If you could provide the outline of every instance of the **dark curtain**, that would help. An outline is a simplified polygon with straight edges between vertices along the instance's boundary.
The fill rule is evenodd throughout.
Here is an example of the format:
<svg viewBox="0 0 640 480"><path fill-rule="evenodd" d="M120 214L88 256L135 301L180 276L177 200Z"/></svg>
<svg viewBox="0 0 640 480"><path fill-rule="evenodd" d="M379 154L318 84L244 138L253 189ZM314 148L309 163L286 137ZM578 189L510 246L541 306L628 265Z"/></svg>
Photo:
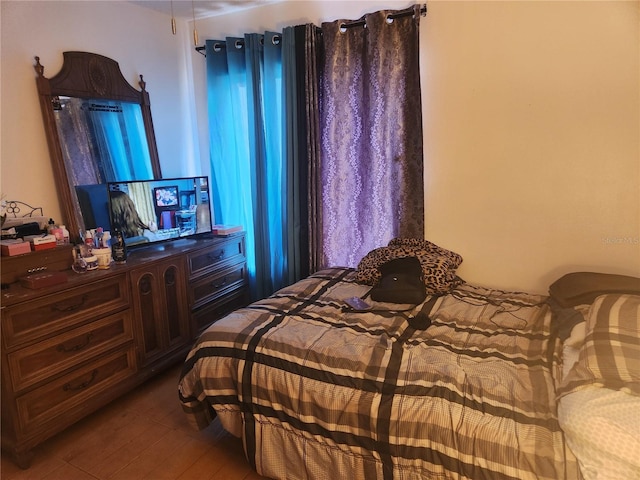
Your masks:
<svg viewBox="0 0 640 480"><path fill-rule="evenodd" d="M390 239L397 236L422 238L424 234L423 165L419 47L420 6L416 5L406 11L380 11L363 16L359 26L350 26L353 22L341 20L322 24L322 54L310 53L307 60L320 64L319 121L318 131L310 131L309 147L312 152L319 142L319 163L315 163L317 155L309 155L310 218L313 222L310 247L318 269L327 266L356 266L362 257L372 249L387 244ZM309 125L315 126L314 112L309 112ZM308 89L308 104L312 108L313 96ZM314 81L308 80L307 89L315 85Z"/></svg>
<svg viewBox="0 0 640 480"><path fill-rule="evenodd" d="M298 125L296 140L298 147L299 181L302 204L300 208L300 220L301 226L300 247L307 257L300 265L301 279L320 269L321 260L322 228L320 186L320 152L319 71L322 60L322 34L320 29L311 23L295 27L295 45L296 45Z"/></svg>
<svg viewBox="0 0 640 480"><path fill-rule="evenodd" d="M285 112L285 135L284 142L286 149L286 191L284 195L286 199L285 219L286 225L286 265L287 283L291 284L309 275L307 254L309 250L307 221L308 219L306 137L304 73L304 50L298 46L304 44L304 27L286 27L283 31L283 85Z"/></svg>

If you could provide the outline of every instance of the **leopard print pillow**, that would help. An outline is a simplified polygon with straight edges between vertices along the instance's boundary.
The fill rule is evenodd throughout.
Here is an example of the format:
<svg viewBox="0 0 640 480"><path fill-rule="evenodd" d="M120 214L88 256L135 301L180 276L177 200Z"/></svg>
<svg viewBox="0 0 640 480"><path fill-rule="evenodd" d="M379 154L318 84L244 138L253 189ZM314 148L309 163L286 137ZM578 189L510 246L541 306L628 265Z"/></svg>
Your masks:
<svg viewBox="0 0 640 480"><path fill-rule="evenodd" d="M456 268L459 267L463 260L460 255L452 251L443 248L425 239L411 238L402 238L398 237L393 239L389 242L388 246L405 246L417 249L421 249L425 251L437 254L447 258L452 268Z"/></svg>
<svg viewBox="0 0 640 480"><path fill-rule="evenodd" d="M369 252L360 262L356 270L356 281L370 285L376 285L381 277L379 267L391 259L413 256L417 257L421 264L427 294L439 294L447 292L462 282L456 274L456 262L459 258L461 263L462 259L457 253L449 252L458 257L451 263L449 257L438 252L425 250L422 246L406 245L395 245L384 247L380 247Z"/></svg>
<svg viewBox="0 0 640 480"><path fill-rule="evenodd" d="M392 248L386 247L380 247L371 251L361 259L356 270L356 282L372 285L377 284L381 277L379 266L392 259Z"/></svg>

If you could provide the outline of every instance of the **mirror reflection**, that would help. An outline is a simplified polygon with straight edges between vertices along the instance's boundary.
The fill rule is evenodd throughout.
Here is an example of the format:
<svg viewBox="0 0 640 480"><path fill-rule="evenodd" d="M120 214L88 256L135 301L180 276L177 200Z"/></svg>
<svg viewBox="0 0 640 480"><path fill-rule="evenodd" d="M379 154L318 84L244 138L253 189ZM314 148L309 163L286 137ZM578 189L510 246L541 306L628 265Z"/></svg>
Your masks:
<svg viewBox="0 0 640 480"><path fill-rule="evenodd" d="M69 180L72 185L96 184L119 180L148 179L153 178L151 163L140 106L133 103L108 100L86 99L71 97L56 97L54 104L54 115L66 169L71 178Z"/></svg>

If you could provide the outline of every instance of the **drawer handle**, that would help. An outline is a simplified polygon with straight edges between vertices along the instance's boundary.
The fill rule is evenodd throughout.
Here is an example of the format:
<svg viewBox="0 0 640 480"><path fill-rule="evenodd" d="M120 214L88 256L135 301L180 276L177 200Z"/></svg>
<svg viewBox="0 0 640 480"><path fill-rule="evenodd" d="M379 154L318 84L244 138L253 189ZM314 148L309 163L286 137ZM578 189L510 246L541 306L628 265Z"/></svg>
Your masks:
<svg viewBox="0 0 640 480"><path fill-rule="evenodd" d="M227 276L225 276L222 280L221 282L217 283L212 282L211 285L213 288L218 289L223 287L228 284L227 280Z"/></svg>
<svg viewBox="0 0 640 480"><path fill-rule="evenodd" d="M63 386L63 390L66 391L75 391L82 390L86 388L91 385L97 376L99 370L95 369L92 373L90 379L80 384L75 386L71 384L71 382L68 383Z"/></svg>
<svg viewBox="0 0 640 480"><path fill-rule="evenodd" d="M71 347L68 347L63 344L58 345L57 350L64 353L76 352L83 349L84 348L89 344L93 335L94 334L91 333L87 334L84 342L78 344Z"/></svg>
<svg viewBox="0 0 640 480"><path fill-rule="evenodd" d="M209 255L210 260L216 261L222 259L224 255L225 252L223 248L218 255Z"/></svg>
<svg viewBox="0 0 640 480"><path fill-rule="evenodd" d="M66 306L60 306L60 304L54 304L52 307L53 310L60 312L66 313L75 311L82 307L85 303L88 297L88 295L84 294L86 295L83 295L79 303L73 304Z"/></svg>

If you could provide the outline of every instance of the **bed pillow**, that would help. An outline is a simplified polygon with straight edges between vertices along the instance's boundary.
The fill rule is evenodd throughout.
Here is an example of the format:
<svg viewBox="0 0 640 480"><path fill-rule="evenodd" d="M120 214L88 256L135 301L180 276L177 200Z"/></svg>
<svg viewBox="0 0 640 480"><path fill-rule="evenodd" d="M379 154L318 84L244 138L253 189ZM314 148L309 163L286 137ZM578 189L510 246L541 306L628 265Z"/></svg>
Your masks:
<svg viewBox="0 0 640 480"><path fill-rule="evenodd" d="M445 293L463 282L456 274L456 263L451 264L449 257L433 250L427 251L419 246L403 245L391 245L393 246L380 247L371 251L360 261L356 270L356 281L369 285L376 285L381 279L380 266L393 259L415 256L420 261L427 294L431 295Z"/></svg>
<svg viewBox="0 0 640 480"><path fill-rule="evenodd" d="M586 337L579 353L579 359L562 383L558 391L559 397L590 385L604 387L640 396L640 295L618 294L598 296L590 307L586 325Z"/></svg>
<svg viewBox="0 0 640 480"><path fill-rule="evenodd" d="M600 295L612 293L624 293L640 295L640 278L636 277L620 275L589 272L573 272L563 276L551 284L549 288L549 296L558 303L561 307L568 308L583 304L590 304Z"/></svg>
<svg viewBox="0 0 640 480"><path fill-rule="evenodd" d="M420 250L438 255L446 258L450 264L451 268L455 268L459 267L463 260L462 256L452 251L443 248L425 239L396 237L389 242L388 246L393 247L406 247Z"/></svg>

